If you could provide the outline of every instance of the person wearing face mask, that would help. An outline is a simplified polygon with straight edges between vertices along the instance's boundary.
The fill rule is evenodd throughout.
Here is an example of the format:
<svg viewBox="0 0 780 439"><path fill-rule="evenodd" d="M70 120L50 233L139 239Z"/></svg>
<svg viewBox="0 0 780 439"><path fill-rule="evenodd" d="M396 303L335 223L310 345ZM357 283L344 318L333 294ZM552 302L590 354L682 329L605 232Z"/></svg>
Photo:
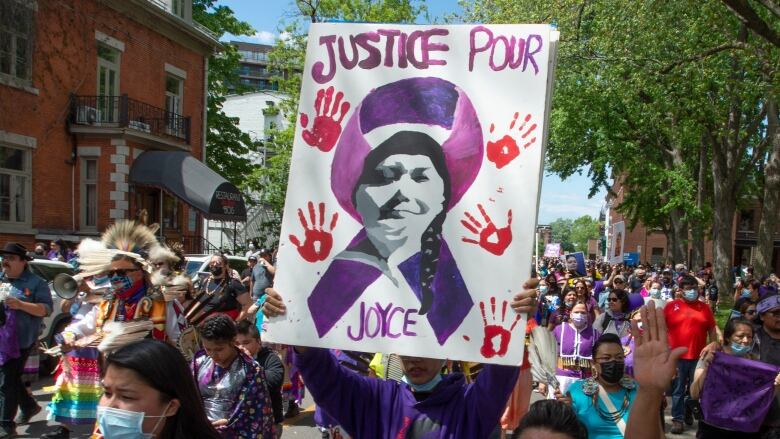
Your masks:
<svg viewBox="0 0 780 439"><path fill-rule="evenodd" d="M655 281L650 284L649 295L644 298L645 305L651 301L655 303L656 309L662 309L666 306L667 300L664 295L662 285L659 281Z"/></svg>
<svg viewBox="0 0 780 439"><path fill-rule="evenodd" d="M687 390L692 381L697 361L708 339L712 342L718 341L718 337L714 315L707 304L699 300L698 283L694 277L686 275L679 282L683 297L669 302L663 310L668 330L670 344L673 348L684 347L688 349L677 364L677 376L674 381L672 397L672 434L681 434L684 430L684 422L691 426L693 422L692 414L686 413Z"/></svg>
<svg viewBox="0 0 780 439"><path fill-rule="evenodd" d="M231 276L227 257L221 254L214 254L209 261L209 268L210 274L201 285L199 293L206 293L199 295L197 299L200 303L188 317L190 323L196 325L214 313L222 313L237 321L243 320L247 315L247 311L252 303L251 295L241 282Z"/></svg>
<svg viewBox="0 0 780 439"><path fill-rule="evenodd" d="M743 287L739 295L739 297L735 297L735 303L733 309L738 310L741 308L742 304L748 301L756 303L760 300L759 291L761 287L761 283L755 279L751 279L743 282Z"/></svg>
<svg viewBox="0 0 780 439"><path fill-rule="evenodd" d="M219 435L206 417L204 408L186 362L181 353L169 344L154 340L145 339L124 346L107 356L102 371L102 383L103 391L97 411L97 424L92 439L125 439L134 438L177 439L221 439Z"/></svg>
<svg viewBox="0 0 780 439"><path fill-rule="evenodd" d="M593 347L593 375L588 378L576 381L564 392L556 392L557 399L570 404L576 413L578 419L587 427L589 439L616 439L624 437L630 411L637 393L637 385L635 381L624 374L625 362L624 352L620 338L613 334L604 334L598 338Z"/></svg>
<svg viewBox="0 0 780 439"><path fill-rule="evenodd" d="M724 330L724 342L721 348L721 352L743 358L756 359L751 352L754 345L754 329L752 324L747 320L739 318L728 321ZM737 439L757 439L761 437L761 433L755 432L734 431L708 424L705 419L699 422L697 434L697 438L704 439L727 437ZM691 386L691 398L698 399L702 397L704 388L704 383L710 366L716 353L710 349L698 362L693 382ZM780 373L774 380L775 396L780 388ZM744 407L745 410L753 410L755 407Z"/></svg>
<svg viewBox="0 0 780 439"><path fill-rule="evenodd" d="M548 283L546 279L541 280L538 288L539 290L539 303L535 319L542 326L547 326L551 315L559 308L561 300L560 296L557 290L557 285Z"/></svg>
<svg viewBox="0 0 780 439"><path fill-rule="evenodd" d="M599 334L593 327L585 304L577 303L572 307L568 322L562 324L553 329L553 334L558 344L558 358L556 370L556 377L559 383L559 389L548 388L544 382L540 384L540 392L547 390L548 397L553 397L559 393L565 393L569 385L579 379L591 377L592 353L593 344L597 339Z"/></svg>
<svg viewBox="0 0 780 439"><path fill-rule="evenodd" d="M411 438L448 439L486 439L495 430L508 398L518 377L519 367L486 364L473 383L467 384L463 374L456 372L443 377L440 370L445 363L443 359L401 356L405 379L400 383L390 380L381 380L360 376L340 365L327 349L296 346L295 361L315 401L335 419L351 437L378 439ZM523 285L524 290L513 297L511 306L515 313L533 313L536 308L536 280L529 280ZM269 317L284 315L286 310L282 296L271 287L262 311Z"/></svg>
<svg viewBox="0 0 780 439"><path fill-rule="evenodd" d="M761 361L780 367L780 295L775 294L766 296L759 301L756 308L759 318L760 325L756 331L754 337L755 343L753 355ZM780 396L776 396L774 401L764 421L761 431L767 437L780 437Z"/></svg>

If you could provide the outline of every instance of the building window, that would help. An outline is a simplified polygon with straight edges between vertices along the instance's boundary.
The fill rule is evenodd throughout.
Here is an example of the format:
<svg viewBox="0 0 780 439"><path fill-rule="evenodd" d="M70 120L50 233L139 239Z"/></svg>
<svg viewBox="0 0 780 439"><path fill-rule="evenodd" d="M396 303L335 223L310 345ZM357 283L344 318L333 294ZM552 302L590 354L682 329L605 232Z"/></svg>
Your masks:
<svg viewBox="0 0 780 439"><path fill-rule="evenodd" d="M171 135L177 135L184 130L182 114L183 114L182 104L183 86L183 80L175 76L168 74L165 80L165 97L166 123L166 127Z"/></svg>
<svg viewBox="0 0 780 439"><path fill-rule="evenodd" d="M26 224L30 222L29 213L31 202L31 171L29 151L0 145L0 222L20 224Z"/></svg>
<svg viewBox="0 0 780 439"><path fill-rule="evenodd" d="M30 83L32 72L32 58L34 35L35 2L12 0L0 1L0 74Z"/></svg>
<svg viewBox="0 0 780 439"><path fill-rule="evenodd" d="M108 122L115 123L119 121L119 94L120 52L113 48L98 43L97 48L97 112L94 117L97 122Z"/></svg>
<svg viewBox="0 0 780 439"><path fill-rule="evenodd" d="M178 16L182 18L184 18L185 11L184 10L184 6L185 0L172 0L171 10L173 14Z"/></svg>
<svg viewBox="0 0 780 439"><path fill-rule="evenodd" d="M753 210L745 210L740 212L740 218L738 230L746 232L750 232L754 231L754 225Z"/></svg>
<svg viewBox="0 0 780 439"><path fill-rule="evenodd" d="M81 163L81 227L87 229L97 229L97 220L98 202L97 198L98 162L98 158L82 158Z"/></svg>

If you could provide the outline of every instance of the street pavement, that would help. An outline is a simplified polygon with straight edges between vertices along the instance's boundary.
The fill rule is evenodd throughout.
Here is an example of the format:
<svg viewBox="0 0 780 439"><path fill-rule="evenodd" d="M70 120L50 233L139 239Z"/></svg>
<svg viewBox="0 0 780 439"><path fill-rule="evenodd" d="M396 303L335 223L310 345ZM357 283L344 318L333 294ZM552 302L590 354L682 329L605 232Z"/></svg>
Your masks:
<svg viewBox="0 0 780 439"><path fill-rule="evenodd" d="M285 420L283 437L302 439L321 439L322 435L315 425L313 417L314 413L314 403L308 392L304 400L300 414L294 418ZM20 438L38 438L41 434L54 429L57 424L46 420L46 409L34 417L29 425L17 427L17 432ZM45 406L51 399L51 393L44 392L44 388L53 384L53 378L44 378L33 384L34 396L41 406ZM78 426L71 429L71 438L89 438L93 426ZM688 427L683 435L673 435L666 433L668 438L695 438L695 423L693 427ZM667 433L671 426L670 409L671 401L669 398L666 413L666 423ZM538 393L534 392L531 401L536 401L542 398Z"/></svg>

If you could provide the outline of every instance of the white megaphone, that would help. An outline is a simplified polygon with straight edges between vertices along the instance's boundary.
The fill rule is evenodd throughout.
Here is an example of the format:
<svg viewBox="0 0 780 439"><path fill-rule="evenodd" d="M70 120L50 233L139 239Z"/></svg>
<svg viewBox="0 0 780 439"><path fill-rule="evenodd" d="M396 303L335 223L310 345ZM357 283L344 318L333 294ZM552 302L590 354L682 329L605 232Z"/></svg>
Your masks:
<svg viewBox="0 0 780 439"><path fill-rule="evenodd" d="M79 280L66 273L59 273L54 278L52 284L54 290L57 295L63 299L68 300L75 298L79 292L78 290Z"/></svg>

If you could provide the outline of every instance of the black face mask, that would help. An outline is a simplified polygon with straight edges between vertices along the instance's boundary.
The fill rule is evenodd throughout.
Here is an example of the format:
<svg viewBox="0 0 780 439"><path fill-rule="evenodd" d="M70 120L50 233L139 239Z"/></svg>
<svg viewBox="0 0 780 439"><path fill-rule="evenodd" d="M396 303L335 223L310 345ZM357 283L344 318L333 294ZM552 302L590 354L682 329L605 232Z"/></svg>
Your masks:
<svg viewBox="0 0 780 439"><path fill-rule="evenodd" d="M601 373L600 375L603 380L611 384L615 384L619 382L624 375L624 371L625 365L624 361L611 361L609 362L601 363Z"/></svg>
<svg viewBox="0 0 780 439"><path fill-rule="evenodd" d="M223 268L222 266L212 266L210 270L211 272L214 276L218 276L222 274Z"/></svg>

